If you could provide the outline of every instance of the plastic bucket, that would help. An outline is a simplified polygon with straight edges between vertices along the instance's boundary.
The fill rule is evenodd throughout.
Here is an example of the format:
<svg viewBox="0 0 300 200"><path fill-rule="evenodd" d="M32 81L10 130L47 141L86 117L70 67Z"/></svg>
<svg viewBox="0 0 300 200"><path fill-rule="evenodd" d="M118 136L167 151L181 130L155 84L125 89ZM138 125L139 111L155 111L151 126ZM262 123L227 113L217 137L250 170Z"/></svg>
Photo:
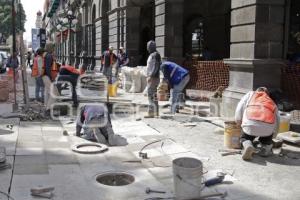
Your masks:
<svg viewBox="0 0 300 200"><path fill-rule="evenodd" d="M174 160L173 161L173 171L174 187L174 191L176 199L177 200L182 200L199 198L201 196L202 184L203 169L203 165L201 161L194 158L182 157L183 158L178 158Z"/></svg>
<svg viewBox="0 0 300 200"><path fill-rule="evenodd" d="M117 96L117 90L118 82L116 82L112 84L108 84L108 93L110 97L114 97Z"/></svg>
<svg viewBox="0 0 300 200"><path fill-rule="evenodd" d="M226 148L235 149L239 149L241 148L240 144L241 128L241 127L237 125L234 121L227 121L226 123L225 121L224 139L224 145Z"/></svg>
<svg viewBox="0 0 300 200"><path fill-rule="evenodd" d="M290 128L291 115L288 113L281 112L280 115L280 119L279 130L278 132L280 133L287 132L291 129Z"/></svg>

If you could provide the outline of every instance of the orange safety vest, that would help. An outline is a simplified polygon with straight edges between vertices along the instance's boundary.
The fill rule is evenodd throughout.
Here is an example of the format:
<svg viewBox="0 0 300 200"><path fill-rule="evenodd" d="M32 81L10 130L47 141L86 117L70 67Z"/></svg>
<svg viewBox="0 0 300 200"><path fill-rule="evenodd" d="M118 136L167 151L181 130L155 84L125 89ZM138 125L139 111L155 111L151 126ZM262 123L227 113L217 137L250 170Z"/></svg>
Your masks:
<svg viewBox="0 0 300 200"><path fill-rule="evenodd" d="M44 58L42 56L43 62L42 72L40 73L39 74L38 61L38 57L37 55L34 59L33 64L31 76L34 77L36 77L40 75L43 75L45 70Z"/></svg>
<svg viewBox="0 0 300 200"><path fill-rule="evenodd" d="M51 79L54 80L55 80L59 72L59 68L58 67L55 59L53 57L53 60L51 68Z"/></svg>
<svg viewBox="0 0 300 200"><path fill-rule="evenodd" d="M76 74L80 75L80 73L77 69L72 66L68 65L65 65L60 68L63 68L74 74Z"/></svg>
<svg viewBox="0 0 300 200"><path fill-rule="evenodd" d="M272 99L270 98L266 92L254 92L246 109L246 114L248 119L262 122L272 124L276 123L275 122L275 115L276 105Z"/></svg>

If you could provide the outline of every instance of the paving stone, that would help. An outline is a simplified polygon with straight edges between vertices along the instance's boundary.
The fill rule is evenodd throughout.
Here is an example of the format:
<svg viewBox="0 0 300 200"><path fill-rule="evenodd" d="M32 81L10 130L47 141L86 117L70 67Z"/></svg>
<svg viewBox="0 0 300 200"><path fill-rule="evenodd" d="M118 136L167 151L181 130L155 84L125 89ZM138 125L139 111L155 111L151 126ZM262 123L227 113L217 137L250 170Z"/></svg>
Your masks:
<svg viewBox="0 0 300 200"><path fill-rule="evenodd" d="M41 148L43 147L43 143L42 139L41 141L26 141L18 140L17 144L17 148Z"/></svg>
<svg viewBox="0 0 300 200"><path fill-rule="evenodd" d="M44 153L44 149L42 148L27 147L23 147L21 148L17 148L16 153L17 156L22 156L37 155L43 155Z"/></svg>
<svg viewBox="0 0 300 200"><path fill-rule="evenodd" d="M0 170L0 190L4 192L8 192L10 186L10 182L12 174L12 169L6 169L4 170ZM13 157L11 156L6 156L6 163L11 163L9 164L13 165ZM0 193L0 200L1 198L2 200L1 196L2 197Z"/></svg>
<svg viewBox="0 0 300 200"><path fill-rule="evenodd" d="M18 175L22 175L41 174L48 174L48 166L47 164L45 155L41 155L35 156L37 155L31 156L16 156L15 159L15 166L14 173Z"/></svg>

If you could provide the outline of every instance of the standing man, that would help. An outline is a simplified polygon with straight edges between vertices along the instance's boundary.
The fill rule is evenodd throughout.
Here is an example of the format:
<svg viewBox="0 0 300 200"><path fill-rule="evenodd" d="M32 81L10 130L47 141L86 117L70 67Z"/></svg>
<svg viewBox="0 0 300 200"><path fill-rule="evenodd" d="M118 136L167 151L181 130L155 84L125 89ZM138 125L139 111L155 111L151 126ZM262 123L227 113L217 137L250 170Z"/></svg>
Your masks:
<svg viewBox="0 0 300 200"><path fill-rule="evenodd" d="M160 71L159 71L161 63L161 57L159 53L156 49L156 43L152 40L147 43L147 49L150 55L149 56L147 62L147 90L149 103L148 110L148 114L144 117L147 118L154 118L154 117L159 115L159 108L157 96L157 88L159 84L160 80Z"/></svg>
<svg viewBox="0 0 300 200"><path fill-rule="evenodd" d="M129 63L129 59L127 54L124 49L124 47L120 47L119 49L118 56L118 62L119 68L121 68L128 65Z"/></svg>
<svg viewBox="0 0 300 200"><path fill-rule="evenodd" d="M165 81L169 84L172 89L171 96L172 96L171 107L171 114L175 114L178 110L181 105L184 101L184 95L183 91L185 87L186 87L190 79L190 76L188 71L182 67L173 62L164 62L160 67L161 70L164 76L164 81Z"/></svg>
<svg viewBox="0 0 300 200"><path fill-rule="evenodd" d="M117 61L117 57L113 52L114 49L111 45L108 50L103 53L101 60L102 63L100 71L106 76L109 82L111 82L112 76L114 76L117 74L113 74L112 68L113 70L113 66Z"/></svg>
<svg viewBox="0 0 300 200"><path fill-rule="evenodd" d="M56 86L53 85L54 80L54 78L52 75L52 69L54 64L56 64L53 55L53 48L54 48L53 44L51 44L47 43L45 49L44 58L45 68L45 72L43 76L43 82L45 86L45 94L44 103L46 107L46 115L49 115L52 104L55 103L55 96L58 96L59 94ZM51 87L52 84L53 86Z"/></svg>
<svg viewBox="0 0 300 200"><path fill-rule="evenodd" d="M279 119L278 110L276 105L273 100L269 97L269 93L266 87L260 87L255 91L251 91L246 94L240 101L236 109L235 116L235 120L237 124L241 125L242 129L241 138L241 144L243 148L242 157L243 160L251 160L253 154L256 150L253 145L253 141L257 136L261 144L261 148L259 154L264 157L269 156L272 152L272 138L274 133L275 135L278 131L279 123Z"/></svg>
<svg viewBox="0 0 300 200"><path fill-rule="evenodd" d="M31 69L31 58L32 56L30 51L28 51L27 54L27 67L28 65Z"/></svg>
<svg viewBox="0 0 300 200"><path fill-rule="evenodd" d="M36 100L42 102L44 102L44 83L42 77L43 77L45 68L44 65L43 53L44 53L43 49L39 48L36 53L38 53L37 54L34 59L33 63L32 72L32 77L34 77L36 81L35 96ZM41 92L41 96L40 94Z"/></svg>

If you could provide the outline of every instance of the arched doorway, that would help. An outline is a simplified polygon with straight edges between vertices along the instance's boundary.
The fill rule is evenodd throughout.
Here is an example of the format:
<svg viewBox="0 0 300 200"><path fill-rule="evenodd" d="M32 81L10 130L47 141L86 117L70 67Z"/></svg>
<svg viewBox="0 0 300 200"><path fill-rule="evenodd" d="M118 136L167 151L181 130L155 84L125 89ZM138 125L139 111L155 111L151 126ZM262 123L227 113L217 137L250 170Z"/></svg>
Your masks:
<svg viewBox="0 0 300 200"><path fill-rule="evenodd" d="M230 54L230 24L231 0L202 0L200 4L198 0L184 0L183 33L183 55L192 55L193 33L196 33L199 28L199 24L202 23L203 36L203 47L205 52L209 52L211 60L220 60L224 58L229 58Z"/></svg>
<svg viewBox="0 0 300 200"><path fill-rule="evenodd" d="M109 43L109 24L107 12L109 11L109 0L102 0L101 11L101 15L102 19L101 24L102 28L101 35L101 48L102 52L103 52L108 49Z"/></svg>
<svg viewBox="0 0 300 200"><path fill-rule="evenodd" d="M147 60L148 54L146 46L147 46L147 42L150 40L155 40L155 3L154 1L150 1L141 6L140 15L140 35L139 48L140 56L139 65L145 65Z"/></svg>

